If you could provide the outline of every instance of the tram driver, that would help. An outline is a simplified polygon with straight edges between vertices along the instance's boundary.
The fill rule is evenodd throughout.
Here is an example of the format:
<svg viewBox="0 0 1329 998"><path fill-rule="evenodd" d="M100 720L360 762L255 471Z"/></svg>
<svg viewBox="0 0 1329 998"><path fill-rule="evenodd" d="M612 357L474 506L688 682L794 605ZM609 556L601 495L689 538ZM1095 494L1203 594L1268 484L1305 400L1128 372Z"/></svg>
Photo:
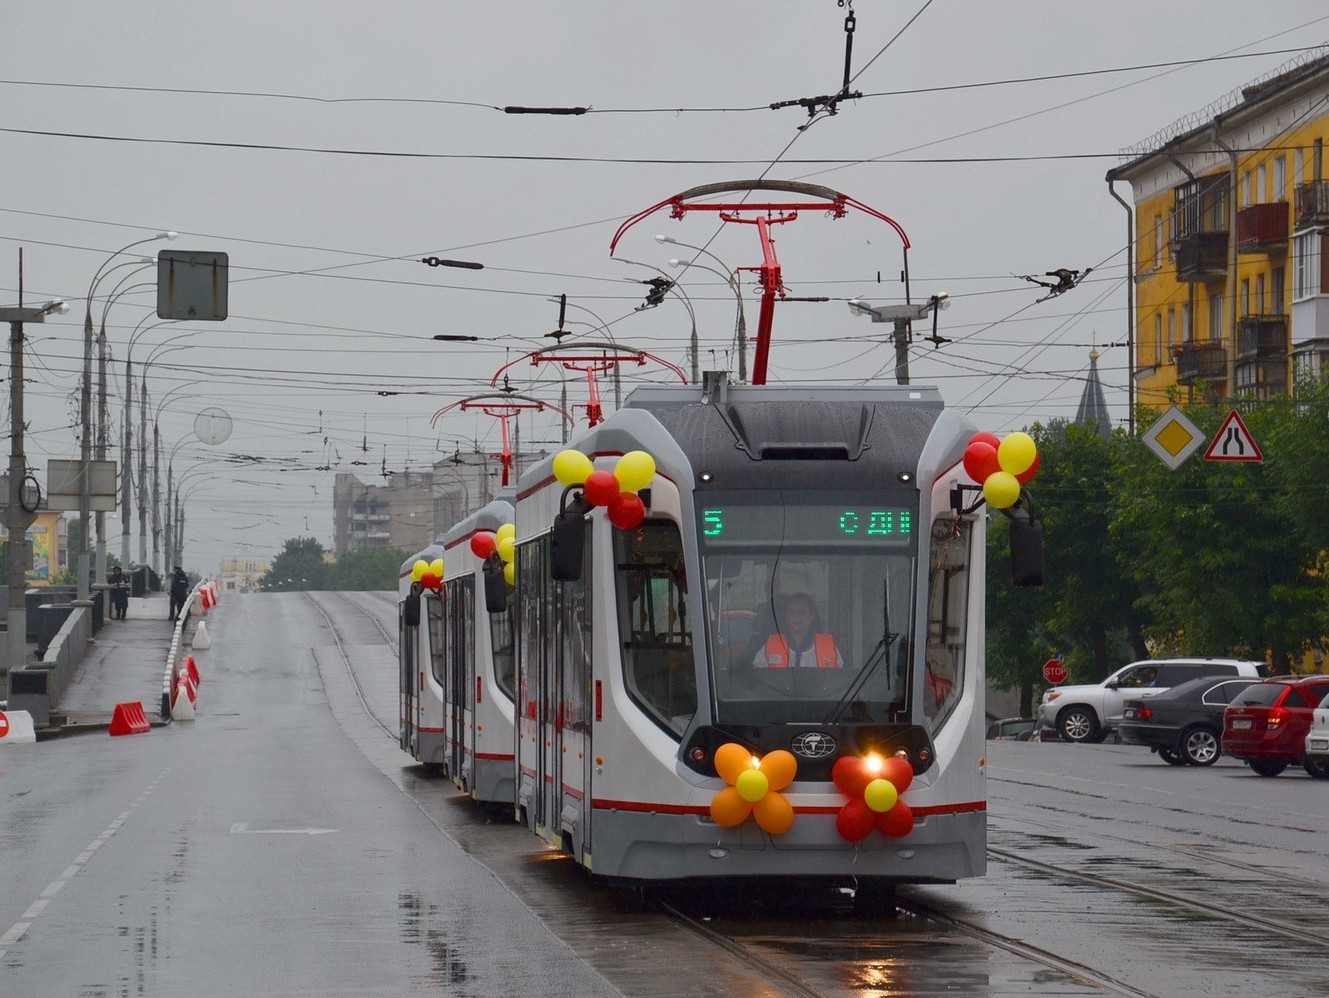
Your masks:
<svg viewBox="0 0 1329 998"><path fill-rule="evenodd" d="M784 597L777 611L777 627L758 650L753 660L753 666L760 668L785 668L798 667L841 668L844 664L833 635L823 630L814 599L807 592L796 592Z"/></svg>

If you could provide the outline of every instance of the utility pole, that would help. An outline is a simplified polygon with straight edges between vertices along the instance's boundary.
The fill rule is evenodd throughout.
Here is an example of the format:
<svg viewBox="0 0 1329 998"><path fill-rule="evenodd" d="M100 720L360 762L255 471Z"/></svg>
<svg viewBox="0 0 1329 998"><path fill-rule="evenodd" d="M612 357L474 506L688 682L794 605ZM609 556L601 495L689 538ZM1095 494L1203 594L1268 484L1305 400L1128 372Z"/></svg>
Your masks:
<svg viewBox="0 0 1329 998"><path fill-rule="evenodd" d="M32 563L31 546L26 532L33 523L40 499L40 490L23 488L28 480L24 442L25 425L24 408L24 360L23 356L24 324L28 322L43 322L49 312L68 313L68 306L60 300L39 308L0 308L0 322L10 322L11 448L8 472L8 496L3 521L8 533L8 649L6 665L10 672L22 669L27 659L26 618L26 574Z"/></svg>
<svg viewBox="0 0 1329 998"><path fill-rule="evenodd" d="M98 362L99 382L97 432L95 454L95 460L101 462L106 460L107 440L108 409L107 405L108 347L103 314L103 322L98 335ZM96 548L95 583L101 587L100 593L104 593L107 574L106 563L107 559L105 525L105 512L97 511L95 518L97 539ZM103 596L103 613L106 608Z"/></svg>
<svg viewBox="0 0 1329 998"><path fill-rule="evenodd" d="M869 316L873 322L893 322L892 340L895 352L895 372L897 384L909 385L909 364L908 351L912 341L912 324L915 319L925 319L930 313L934 318L934 342L945 342L935 335L935 317L937 310L949 308L949 295L938 293L922 304L908 303L901 305L873 306L855 298L847 303L852 314Z"/></svg>

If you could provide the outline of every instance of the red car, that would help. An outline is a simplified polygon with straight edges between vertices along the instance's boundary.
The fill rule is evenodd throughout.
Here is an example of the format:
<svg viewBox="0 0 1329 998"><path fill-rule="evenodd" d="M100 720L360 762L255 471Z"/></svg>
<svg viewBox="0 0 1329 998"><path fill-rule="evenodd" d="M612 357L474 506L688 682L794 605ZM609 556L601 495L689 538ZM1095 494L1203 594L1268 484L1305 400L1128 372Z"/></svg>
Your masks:
<svg viewBox="0 0 1329 998"><path fill-rule="evenodd" d="M1236 696L1225 710L1221 746L1223 754L1245 762L1260 776L1277 776L1291 763L1301 763L1310 775L1318 777L1329 776L1329 772L1307 759L1304 753L1304 744L1312 719L1314 708L1329 691L1329 675L1317 675L1300 678L1286 677L1252 684Z"/></svg>

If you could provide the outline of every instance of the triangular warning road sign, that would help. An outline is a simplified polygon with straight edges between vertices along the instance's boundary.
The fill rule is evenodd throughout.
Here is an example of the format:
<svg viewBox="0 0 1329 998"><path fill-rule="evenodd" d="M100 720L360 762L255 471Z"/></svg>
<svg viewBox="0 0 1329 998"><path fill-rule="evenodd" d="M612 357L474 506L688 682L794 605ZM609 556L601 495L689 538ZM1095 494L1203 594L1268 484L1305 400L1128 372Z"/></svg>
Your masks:
<svg viewBox="0 0 1329 998"><path fill-rule="evenodd" d="M1253 437L1241 418L1238 412L1234 410L1228 416L1211 442L1204 456L1204 460L1211 461L1263 462L1263 455Z"/></svg>

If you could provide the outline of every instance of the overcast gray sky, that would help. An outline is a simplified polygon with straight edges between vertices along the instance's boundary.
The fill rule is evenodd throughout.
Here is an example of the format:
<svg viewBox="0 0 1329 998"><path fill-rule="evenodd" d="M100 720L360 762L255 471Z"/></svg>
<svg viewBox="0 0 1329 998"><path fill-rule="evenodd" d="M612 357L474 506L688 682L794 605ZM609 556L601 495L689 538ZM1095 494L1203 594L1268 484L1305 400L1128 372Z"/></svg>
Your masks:
<svg viewBox="0 0 1329 998"><path fill-rule="evenodd" d="M914 299L948 292L940 349L919 338L909 355L913 383L938 385L946 401L998 433L1074 413L1094 343L1113 417L1126 419L1125 213L1102 180L1121 150L1329 39L1329 15L1321 0L1123 0L1110 4L966 0L856 2L852 87L865 95L810 126L803 108L767 109L772 102L836 93L843 74L846 10L831 0L641 3L461 3L229 0L224 4L11 0L0 14L0 305L18 302L18 250L24 248L25 304L79 298L70 314L28 329L27 457L43 476L47 457L77 455L83 302L94 274L120 246L170 228L180 239L141 247L225 251L230 257L230 317L225 323L153 326L154 289L127 291L106 319L116 370L112 413L118 428L126 345L136 327L135 364L147 359L151 405L191 493L186 560L208 573L228 554L276 555L286 538L309 535L332 547L332 478L339 469L381 484L380 470L422 469L458 448L498 449L498 423L480 414L450 414L431 430L435 410L485 389L499 366L549 343L562 292L579 333L605 320L617 338L684 366L691 320L679 298L635 314L651 271L609 259L609 241L622 219L693 185L761 177L805 180L833 187L896 219L908 232ZM887 225L861 214L834 221L814 212L775 231L789 294L833 299L777 308L769 381L894 381L889 328L851 315L845 300L902 301L900 241ZM673 221L663 212L630 229L616 255L663 268L681 250L654 242L656 232L709 248L731 268L762 262L755 230L698 213ZM717 276L694 269L682 283L697 317L703 368L733 367L735 298ZM1062 267L1095 270L1075 291L1045 302L1023 276ZM234 417L233 437L215 448L191 440L195 413L213 405ZM559 373L522 364L511 372L515 387L558 403ZM504 115L506 105L592 107L581 116ZM523 440L555 440L553 417L523 417ZM484 263L483 271L429 268L418 261L429 254ZM744 275L748 329L756 329L758 292ZM476 334L478 343L435 344L434 333ZM669 376L652 366L633 369L624 384ZM585 401L580 375L569 376L569 401ZM130 266L100 284L103 297Z"/></svg>

